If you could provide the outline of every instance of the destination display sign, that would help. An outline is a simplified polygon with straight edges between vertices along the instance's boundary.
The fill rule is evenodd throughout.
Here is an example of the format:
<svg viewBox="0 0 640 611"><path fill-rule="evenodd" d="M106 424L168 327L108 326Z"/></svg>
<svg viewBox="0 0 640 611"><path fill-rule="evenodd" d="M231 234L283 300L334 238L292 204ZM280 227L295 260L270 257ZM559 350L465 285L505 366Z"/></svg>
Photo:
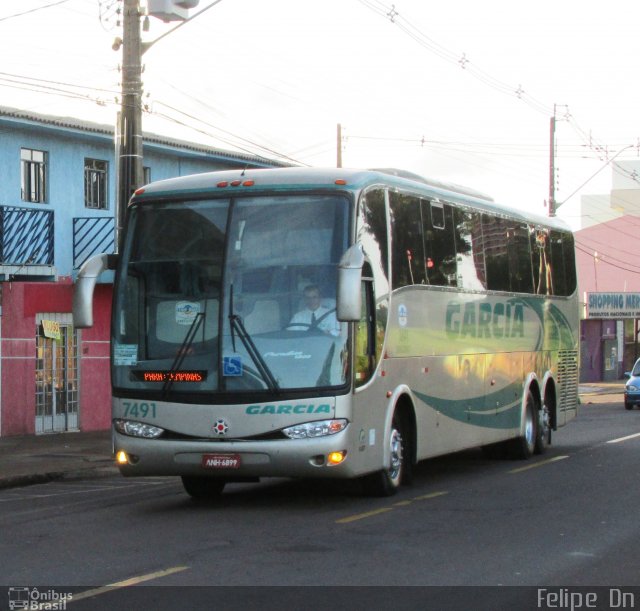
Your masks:
<svg viewBox="0 0 640 611"><path fill-rule="evenodd" d="M130 372L135 381L155 382L190 383L198 383L207 380L207 370L183 370L177 371L155 370L134 370Z"/></svg>

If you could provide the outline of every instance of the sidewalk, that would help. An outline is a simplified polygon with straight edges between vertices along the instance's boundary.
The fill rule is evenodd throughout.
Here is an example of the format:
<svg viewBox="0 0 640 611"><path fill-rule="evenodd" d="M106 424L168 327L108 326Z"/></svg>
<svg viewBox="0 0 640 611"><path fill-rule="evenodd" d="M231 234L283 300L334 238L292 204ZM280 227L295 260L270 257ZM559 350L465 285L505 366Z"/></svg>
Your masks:
<svg viewBox="0 0 640 611"><path fill-rule="evenodd" d="M606 395L619 394L620 396L620 401L623 401L622 396L624 392L625 384L626 380L617 380L612 382L607 382L583 383L579 385L579 396L582 403L586 403L593 397Z"/></svg>
<svg viewBox="0 0 640 611"><path fill-rule="evenodd" d="M7 437L0 437L0 488L23 486L59 479L93 478L118 474L111 452L111 432L107 431L69 433ZM580 384L579 395L582 404L619 400L609 395L618 395L621 402L624 388L624 380L612 382L603 382Z"/></svg>
<svg viewBox="0 0 640 611"><path fill-rule="evenodd" d="M92 478L115 474L118 472L111 455L111 431L103 431L0 437L0 488L23 486L58 479Z"/></svg>

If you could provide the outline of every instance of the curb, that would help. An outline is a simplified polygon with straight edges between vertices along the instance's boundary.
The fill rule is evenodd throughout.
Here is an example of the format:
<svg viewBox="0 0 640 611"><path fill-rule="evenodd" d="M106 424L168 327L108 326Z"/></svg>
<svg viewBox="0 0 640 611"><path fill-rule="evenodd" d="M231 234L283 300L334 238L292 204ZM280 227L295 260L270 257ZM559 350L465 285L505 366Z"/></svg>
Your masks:
<svg viewBox="0 0 640 611"><path fill-rule="evenodd" d="M118 468L114 465L109 465L92 468L81 468L57 471L0 477L0 489L23 487L55 481L66 480L96 479L109 477L120 474Z"/></svg>

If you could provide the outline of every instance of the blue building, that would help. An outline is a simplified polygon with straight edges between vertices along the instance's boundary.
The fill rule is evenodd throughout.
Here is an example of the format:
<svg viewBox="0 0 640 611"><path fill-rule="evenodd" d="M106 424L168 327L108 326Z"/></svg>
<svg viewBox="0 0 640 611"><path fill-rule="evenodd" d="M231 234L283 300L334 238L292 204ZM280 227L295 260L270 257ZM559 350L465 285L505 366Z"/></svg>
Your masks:
<svg viewBox="0 0 640 611"><path fill-rule="evenodd" d="M113 127L74 119L41 115L0 106L0 436L108 428L110 418L109 357L109 328L111 284L101 285L96 293L95 326L81 332L73 328L71 310L74 274L87 258L98 252L114 253L116 202L116 160ZM176 176L221 169L253 167L275 167L283 164L265 158L212 148L150 134L143 134L145 182Z"/></svg>

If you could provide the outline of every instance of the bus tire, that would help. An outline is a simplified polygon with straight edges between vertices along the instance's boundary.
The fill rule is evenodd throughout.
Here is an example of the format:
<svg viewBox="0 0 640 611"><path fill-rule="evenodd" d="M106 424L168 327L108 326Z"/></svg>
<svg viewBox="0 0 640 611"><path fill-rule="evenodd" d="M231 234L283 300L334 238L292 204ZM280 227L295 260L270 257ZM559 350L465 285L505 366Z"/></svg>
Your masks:
<svg viewBox="0 0 640 611"><path fill-rule="evenodd" d="M401 484L410 480L410 458L411 454L408 447L409 433L398 414L396 412L393 419L389 434L386 442L389 448L390 464L381 470L366 476L363 481L366 494L370 496L387 497L396 494Z"/></svg>
<svg viewBox="0 0 640 611"><path fill-rule="evenodd" d="M524 414L524 420L521 434L516 438L511 440L509 453L511 458L525 460L531 457L534 453L539 436L541 433L539 423L540 419L538 414L539 410L532 392L530 389L527 393Z"/></svg>
<svg viewBox="0 0 640 611"><path fill-rule="evenodd" d="M181 476L182 483L185 490L194 500L205 500L215 498L221 494L225 486L226 480L219 478L192 476Z"/></svg>
<svg viewBox="0 0 640 611"><path fill-rule="evenodd" d="M551 421L551 416L548 408L546 404L543 404L541 409L537 409L537 421L538 419L537 433L535 441L534 454L542 454L546 451L547 447L551 445L551 436L552 432Z"/></svg>

